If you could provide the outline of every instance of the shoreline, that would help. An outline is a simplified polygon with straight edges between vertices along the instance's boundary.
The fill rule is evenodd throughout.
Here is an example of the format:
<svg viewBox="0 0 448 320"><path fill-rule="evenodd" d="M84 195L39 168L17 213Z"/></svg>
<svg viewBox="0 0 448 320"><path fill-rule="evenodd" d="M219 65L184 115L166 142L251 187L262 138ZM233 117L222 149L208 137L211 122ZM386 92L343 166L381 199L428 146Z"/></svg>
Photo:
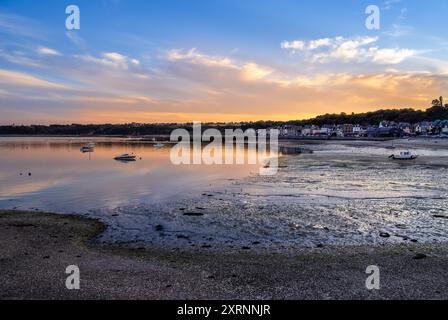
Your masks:
<svg viewBox="0 0 448 320"><path fill-rule="evenodd" d="M250 251L232 252L212 252L205 250L168 249L151 245L136 247L129 244L107 245L97 243L93 239L105 230L105 225L96 220L79 216L0 210L0 262L2 290L0 299L216 299L448 299L446 271L448 267L448 249L445 243L347 247L337 246L299 250L291 253L259 253ZM81 273L81 290L70 291L65 288L65 267L75 264L79 266ZM381 272L381 290L370 291L365 288L366 268L370 265L379 265Z"/></svg>
<svg viewBox="0 0 448 320"><path fill-rule="evenodd" d="M361 141L384 142L399 140L412 140L416 141L429 140L431 141L436 140L441 140L443 141L448 140L448 136L414 136L392 137L346 137L312 136L278 136L279 140L290 141L332 141L338 142L351 141ZM137 135L127 135L123 134L111 135L89 135L47 134L0 134L0 138L23 138L21 137L30 138L34 137L39 138L78 138L82 139L97 138L115 138L138 139L143 139L157 137L170 139L170 134L159 134Z"/></svg>

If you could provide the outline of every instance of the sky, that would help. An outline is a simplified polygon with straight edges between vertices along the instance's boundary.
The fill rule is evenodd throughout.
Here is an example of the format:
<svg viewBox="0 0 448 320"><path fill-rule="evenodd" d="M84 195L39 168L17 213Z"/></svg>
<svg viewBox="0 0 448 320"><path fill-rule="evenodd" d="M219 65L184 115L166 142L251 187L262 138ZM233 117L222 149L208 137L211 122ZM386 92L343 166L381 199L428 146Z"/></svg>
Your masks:
<svg viewBox="0 0 448 320"><path fill-rule="evenodd" d="M386 108L428 108L432 100L448 91L448 35L446 28L448 1L444 0L215 0L39 0L0 0L0 124L129 123L212 121L216 122L303 119L326 113L363 112ZM80 30L66 29L66 8L71 4L80 8ZM376 5L380 10L380 28L372 31L366 27L366 7Z"/></svg>

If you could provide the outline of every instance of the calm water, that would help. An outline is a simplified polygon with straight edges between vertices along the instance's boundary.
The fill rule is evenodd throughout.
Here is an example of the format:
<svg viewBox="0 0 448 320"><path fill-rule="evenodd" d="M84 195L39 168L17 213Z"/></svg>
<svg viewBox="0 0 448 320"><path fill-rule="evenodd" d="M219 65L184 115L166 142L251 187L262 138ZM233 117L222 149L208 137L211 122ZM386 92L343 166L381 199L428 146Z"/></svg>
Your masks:
<svg viewBox="0 0 448 320"><path fill-rule="evenodd" d="M237 248L244 246L264 248L282 248L323 244L339 244L343 245L448 241L448 147L447 142L401 141L399 148L410 148L420 156L417 161L399 162L388 160L389 155L400 150L389 150L390 143L330 143L326 142L309 145L314 154L280 157L281 168L277 176L265 177L259 175L259 166L173 166L169 159L169 149L155 150L152 145L121 142L116 140L96 141L95 153L81 154L79 148L88 141L34 138L0 138L0 208L37 209L68 213L79 212L102 220L110 226L100 240L110 242L118 241L145 242L174 246L211 246L216 249L225 245ZM143 159L131 163L120 163L111 159L116 155L133 152ZM380 237L380 233L389 233L389 238ZM164 226L162 231L155 230L158 225Z"/></svg>
<svg viewBox="0 0 448 320"><path fill-rule="evenodd" d="M152 144L126 142L119 139L98 139L34 138L0 138L0 208L38 209L62 212L83 212L97 208L109 209L132 204L149 204L194 196L207 190L211 185L216 186L230 179L238 179L258 170L258 166L250 165L210 166L205 165L179 166L172 165L170 159L170 147L155 149ZM138 156L137 161L124 163L113 160L113 158L124 153L133 153ZM93 153L80 153L80 147L91 141L97 143Z"/></svg>

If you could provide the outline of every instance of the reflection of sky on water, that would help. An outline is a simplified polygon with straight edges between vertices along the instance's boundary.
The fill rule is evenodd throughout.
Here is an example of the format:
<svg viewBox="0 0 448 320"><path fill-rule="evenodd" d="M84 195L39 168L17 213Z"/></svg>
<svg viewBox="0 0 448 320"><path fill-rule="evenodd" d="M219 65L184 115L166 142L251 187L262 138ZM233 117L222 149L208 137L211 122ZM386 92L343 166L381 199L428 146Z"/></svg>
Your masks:
<svg viewBox="0 0 448 320"><path fill-rule="evenodd" d="M80 147L87 142L74 139L50 138L0 138L0 207L6 208L17 207L25 209L32 207L47 210L70 212L75 211L86 211L90 209L102 207L113 208L117 206L136 203L149 203L194 195L228 179L239 178L258 170L257 166L242 165L218 166L195 165L191 166L175 166L171 164L169 156L170 148L156 149L150 144L121 143L109 138L109 142L97 139L94 153L80 153ZM135 153L138 161L126 163L112 160L114 157L124 153Z"/></svg>

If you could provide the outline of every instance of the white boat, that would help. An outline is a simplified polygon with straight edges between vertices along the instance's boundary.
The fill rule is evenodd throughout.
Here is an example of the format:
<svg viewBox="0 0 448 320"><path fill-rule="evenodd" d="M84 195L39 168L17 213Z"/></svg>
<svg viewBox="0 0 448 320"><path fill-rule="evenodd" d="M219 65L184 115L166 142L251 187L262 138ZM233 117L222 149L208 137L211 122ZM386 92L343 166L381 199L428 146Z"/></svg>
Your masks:
<svg viewBox="0 0 448 320"><path fill-rule="evenodd" d="M124 154L119 156L118 156L114 158L115 160L122 161L134 161L136 160L136 156L132 154Z"/></svg>
<svg viewBox="0 0 448 320"><path fill-rule="evenodd" d="M414 154L413 154L409 151L401 151L399 155L395 155L395 154L392 155L388 158L395 160L415 160L418 156Z"/></svg>
<svg viewBox="0 0 448 320"><path fill-rule="evenodd" d="M156 148L163 148L165 145L162 143L156 143L158 144L154 144L153 147Z"/></svg>

